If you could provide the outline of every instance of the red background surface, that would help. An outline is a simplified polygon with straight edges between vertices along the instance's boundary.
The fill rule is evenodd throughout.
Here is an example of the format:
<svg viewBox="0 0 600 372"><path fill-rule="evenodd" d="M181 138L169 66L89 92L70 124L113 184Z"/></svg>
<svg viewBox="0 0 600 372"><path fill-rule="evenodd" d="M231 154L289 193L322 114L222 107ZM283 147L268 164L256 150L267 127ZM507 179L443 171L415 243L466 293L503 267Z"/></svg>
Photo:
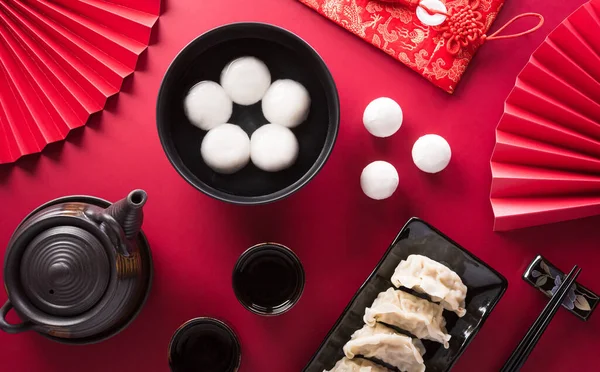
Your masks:
<svg viewBox="0 0 600 372"><path fill-rule="evenodd" d="M578 263L583 269L579 282L600 293L600 277L596 274L600 217L501 234L492 232L492 213L488 198L490 182L489 158L494 144L494 128L502 112L504 100L533 50L561 20L581 4L583 0L508 0L495 28L520 12L539 11L546 17L545 27L533 35L513 40L488 42L476 56L453 97L445 93L399 63L293 0L230 0L166 1L152 44L140 61L139 69L103 113L94 117L86 128L70 135L66 142L49 146L43 153L0 168L0 254L17 224L28 212L49 199L71 194L91 194L116 201L133 188L144 188L149 194L144 228L153 249L156 273L152 295L138 319L120 335L98 345L76 347L56 344L34 333L14 335L0 334L0 371L167 371L167 346L172 333L182 322L197 316L215 316L228 322L240 336L243 352L241 371L300 371L406 220L413 215L425 219L505 275L510 284L506 294L456 366L455 371L498 371L548 300L520 279L523 271L536 254L543 254L565 271ZM193 38L210 28L235 21L264 21L284 27L306 39L326 60L338 85L341 102L341 129L333 154L319 175L304 189L282 202L260 207L234 206L215 201L191 188L171 167L161 149L155 126L155 101L162 76L177 52ZM291 312L277 318L263 318L246 311L237 302L230 285L231 270L237 258L248 246L268 240L280 242L295 250L303 262L307 277L303 298ZM600 327L600 315L595 314L587 324L561 309L528 360L524 371L597 370ZM402 105L406 119L400 131L390 139L375 139L362 127L362 111L369 101L380 96L390 96ZM444 136L452 146L454 156L448 168L439 175L426 175L415 168L409 155L415 139L430 132ZM390 161L400 172L400 186L393 198L380 203L366 198L359 188L359 175L365 164L378 159Z"/></svg>

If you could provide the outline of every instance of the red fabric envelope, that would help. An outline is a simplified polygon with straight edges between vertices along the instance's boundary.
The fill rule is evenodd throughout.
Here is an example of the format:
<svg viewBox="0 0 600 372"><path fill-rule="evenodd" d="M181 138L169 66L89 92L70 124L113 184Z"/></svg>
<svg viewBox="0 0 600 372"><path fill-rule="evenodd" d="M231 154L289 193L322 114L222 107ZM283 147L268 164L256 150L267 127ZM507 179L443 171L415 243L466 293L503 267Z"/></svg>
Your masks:
<svg viewBox="0 0 600 372"><path fill-rule="evenodd" d="M298 0L344 28L392 56L449 93L453 93L470 61L482 43L480 39L464 47L456 54L450 53L446 47L447 40L444 36L444 24L433 27L422 24L417 17L415 10L417 0L398 0L394 1L372 0ZM482 15L481 21L485 32L489 29L505 1L503 0L442 0L449 12L478 3L474 10Z"/></svg>

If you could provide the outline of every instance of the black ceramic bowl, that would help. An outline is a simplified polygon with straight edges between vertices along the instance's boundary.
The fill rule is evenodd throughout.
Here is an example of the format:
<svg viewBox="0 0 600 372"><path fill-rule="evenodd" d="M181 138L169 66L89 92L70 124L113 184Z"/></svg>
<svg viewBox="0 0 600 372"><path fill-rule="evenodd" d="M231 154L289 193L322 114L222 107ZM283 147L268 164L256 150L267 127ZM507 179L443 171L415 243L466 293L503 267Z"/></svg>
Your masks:
<svg viewBox="0 0 600 372"><path fill-rule="evenodd" d="M278 200L288 196L302 187L314 177L325 163L333 148L339 127L339 100L334 81L326 65L316 52L304 41L292 33L276 26L258 23L237 23L220 27L201 35L185 47L173 61L163 80L158 97L157 108L157 123L159 136L164 150L171 163L184 179L200 191L219 200L240 204L262 204ZM312 103L308 120L293 130L299 142L300 149L298 159L293 166L281 172L271 173L260 170L250 163L243 169L231 175L222 175L211 170L204 162L200 154L201 141L206 133L191 124L184 113L183 101L190 88L200 81L209 80L218 82L223 68L231 61L242 56L254 56L265 62L271 73L272 81L279 79L293 79L304 85L310 94ZM234 104L233 113L229 122L240 126L250 135L259 127L267 123L259 103L251 106L241 106Z"/></svg>
<svg viewBox="0 0 600 372"><path fill-rule="evenodd" d="M364 326L363 316L367 307L371 306L378 294L393 286L390 280L398 264L412 254L424 255L447 266L458 274L468 289L465 302L467 313L461 318L448 311L444 311L444 316L447 322L446 327L451 337L448 349L444 349L439 343L426 340L422 341L427 351L423 357L427 372L446 372L450 370L481 328L509 285L503 276L437 230L420 219L412 218L404 227L392 243L375 269L355 295L327 336L318 350L304 370L304 372L320 372L331 369L337 361L344 356L342 349L353 333Z"/></svg>

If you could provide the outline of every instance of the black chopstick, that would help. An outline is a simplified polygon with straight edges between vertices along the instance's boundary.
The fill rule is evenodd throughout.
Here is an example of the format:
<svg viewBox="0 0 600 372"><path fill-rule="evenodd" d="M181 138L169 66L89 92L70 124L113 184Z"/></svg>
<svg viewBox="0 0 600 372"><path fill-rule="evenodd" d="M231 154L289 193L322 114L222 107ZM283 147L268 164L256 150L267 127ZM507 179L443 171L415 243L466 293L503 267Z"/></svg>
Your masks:
<svg viewBox="0 0 600 372"><path fill-rule="evenodd" d="M581 270L576 264L569 274L563 280L563 282L539 316L519 344L503 367L501 372L514 372L519 370L524 363L555 314L561 306L564 299L575 281Z"/></svg>

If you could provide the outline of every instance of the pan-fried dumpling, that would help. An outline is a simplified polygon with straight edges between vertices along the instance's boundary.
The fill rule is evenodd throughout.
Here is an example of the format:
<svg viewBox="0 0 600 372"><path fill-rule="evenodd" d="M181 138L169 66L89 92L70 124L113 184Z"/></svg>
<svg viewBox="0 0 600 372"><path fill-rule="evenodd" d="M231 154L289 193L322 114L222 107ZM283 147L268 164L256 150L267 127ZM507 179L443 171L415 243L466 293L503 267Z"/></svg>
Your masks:
<svg viewBox="0 0 600 372"><path fill-rule="evenodd" d="M357 354L367 358L375 358L381 361L397 368L402 371L411 372L422 372L426 370L422 356L426 351L420 340L411 338L400 334L391 329L380 324L377 324L373 327L367 325L353 333L350 341L344 345L343 350L347 358L353 359Z"/></svg>
<svg viewBox="0 0 600 372"><path fill-rule="evenodd" d="M466 312L465 307L465 300L467 292L467 288L457 274L446 266L422 255L410 255L407 259L400 262L395 271L391 279L392 283L397 287L402 286L430 296L432 301L440 303L444 309L455 312L460 317L464 316Z"/></svg>
<svg viewBox="0 0 600 372"><path fill-rule="evenodd" d="M377 324L373 327L366 325L352 334L351 340L344 345L343 350L347 358L351 359L358 355L368 358L377 358L383 362L395 367L402 371L411 372L422 372L426 370L422 356L426 351L420 340L411 338L396 332L392 329L380 324Z"/></svg>
<svg viewBox="0 0 600 372"><path fill-rule="evenodd" d="M390 287L387 291L380 293L373 303L371 307L365 310L364 320L367 325L372 326L379 322L394 326L409 332L421 339L429 339L443 344L445 348L449 347L449 341L451 336L447 334L445 327L446 322L443 316L443 308L439 305L417 297L411 294Z"/></svg>
<svg viewBox="0 0 600 372"><path fill-rule="evenodd" d="M343 358L337 362L335 366L329 371L322 371L325 372L391 372L390 370L384 367L365 359L358 358L354 359Z"/></svg>

